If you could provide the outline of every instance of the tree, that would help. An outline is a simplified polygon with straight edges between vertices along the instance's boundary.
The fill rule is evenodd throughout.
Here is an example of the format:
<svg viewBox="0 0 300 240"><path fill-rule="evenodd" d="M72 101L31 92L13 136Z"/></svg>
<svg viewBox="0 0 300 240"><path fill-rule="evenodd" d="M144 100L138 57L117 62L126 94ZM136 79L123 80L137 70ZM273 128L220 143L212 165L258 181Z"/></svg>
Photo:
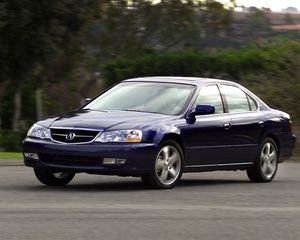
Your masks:
<svg viewBox="0 0 300 240"><path fill-rule="evenodd" d="M88 43L93 52L97 55L98 59L102 62L119 57L126 56L136 56L148 52L160 52L172 49L177 49L189 47L195 48L199 47L199 38L203 29L213 28L218 29L222 26L230 24L231 18L231 10L225 9L223 4L213 0L188 0L184 1L180 0L162 0L154 3L148 0L116 0L110 1L103 5L102 13L88 39ZM230 7L235 2L231 0L228 3Z"/></svg>
<svg viewBox="0 0 300 240"><path fill-rule="evenodd" d="M247 36L251 36L253 39L258 40L267 36L270 36L272 31L271 24L270 20L266 14L266 12L255 7L250 7L249 10L249 14L247 18L247 27L246 32Z"/></svg>
<svg viewBox="0 0 300 240"><path fill-rule="evenodd" d="M1 75L0 80L9 82L10 85L14 87L14 115L12 124L12 128L16 131L20 129L20 123L22 103L21 93L24 82L35 79L40 80L36 84L37 88L41 83L48 76L43 73L48 71L49 62L56 56L62 56L65 54L72 54L71 48L76 55L81 46L80 37L85 26L90 23L97 11L99 6L99 1L87 0L82 0L79 2L75 0L54 1L40 0L3 0L0 4L0 69Z"/></svg>

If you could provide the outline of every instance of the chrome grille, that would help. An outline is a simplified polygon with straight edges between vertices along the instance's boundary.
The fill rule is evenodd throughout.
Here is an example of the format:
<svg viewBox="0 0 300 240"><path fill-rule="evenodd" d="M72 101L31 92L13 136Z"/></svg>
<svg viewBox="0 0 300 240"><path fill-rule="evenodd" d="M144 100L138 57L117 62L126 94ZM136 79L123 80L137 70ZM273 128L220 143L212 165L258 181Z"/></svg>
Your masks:
<svg viewBox="0 0 300 240"><path fill-rule="evenodd" d="M93 141L95 137L99 134L100 131L93 130L75 129L64 129L52 128L51 131L51 136L52 140L59 142L66 143L87 143Z"/></svg>

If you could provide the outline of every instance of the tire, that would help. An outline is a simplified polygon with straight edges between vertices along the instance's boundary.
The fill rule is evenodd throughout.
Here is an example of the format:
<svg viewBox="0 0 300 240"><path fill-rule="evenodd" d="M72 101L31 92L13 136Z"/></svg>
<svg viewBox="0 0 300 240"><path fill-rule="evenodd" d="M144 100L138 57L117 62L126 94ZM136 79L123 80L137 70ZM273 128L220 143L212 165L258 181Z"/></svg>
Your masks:
<svg viewBox="0 0 300 240"><path fill-rule="evenodd" d="M67 184L74 178L75 174L76 173L68 172L59 172L55 171L45 168L34 168L34 171L35 175L40 182L46 185L51 186L63 186Z"/></svg>
<svg viewBox="0 0 300 240"><path fill-rule="evenodd" d="M278 165L278 148L276 144L273 139L269 138L267 138L262 142L258 156L253 167L247 169L247 174L249 178L252 182L271 182L275 176L277 171Z"/></svg>
<svg viewBox="0 0 300 240"><path fill-rule="evenodd" d="M155 161L152 172L148 174L142 175L141 178L144 184L148 187L158 189L168 189L172 188L177 184L180 179L182 175L183 163L183 152L181 148L177 142L173 140L166 140L160 145Z"/></svg>

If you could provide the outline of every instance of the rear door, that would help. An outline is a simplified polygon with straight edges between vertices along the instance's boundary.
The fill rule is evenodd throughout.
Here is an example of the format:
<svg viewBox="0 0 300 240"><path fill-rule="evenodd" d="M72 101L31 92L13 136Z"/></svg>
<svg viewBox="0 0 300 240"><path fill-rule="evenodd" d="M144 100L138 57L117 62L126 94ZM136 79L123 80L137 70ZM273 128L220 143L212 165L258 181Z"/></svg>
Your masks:
<svg viewBox="0 0 300 240"><path fill-rule="evenodd" d="M264 120L263 112L258 111L258 106L255 100L252 98L241 89L235 86L231 85L221 84L220 89L226 103L226 111L230 113L231 123L230 130L231 136L232 152L232 156L231 161L236 163L247 162L251 162L255 160L257 154L260 138L264 130Z"/></svg>

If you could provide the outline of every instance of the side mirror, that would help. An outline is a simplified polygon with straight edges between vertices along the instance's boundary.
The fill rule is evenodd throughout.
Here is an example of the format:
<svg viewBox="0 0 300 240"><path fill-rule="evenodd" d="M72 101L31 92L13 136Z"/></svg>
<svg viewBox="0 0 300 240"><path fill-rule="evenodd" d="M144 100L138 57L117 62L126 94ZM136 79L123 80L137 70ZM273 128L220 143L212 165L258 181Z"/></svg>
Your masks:
<svg viewBox="0 0 300 240"><path fill-rule="evenodd" d="M206 115L215 113L215 107L211 105L197 105L194 110L190 112L188 116L186 118L187 123L192 124L194 124L196 120L195 116L198 115Z"/></svg>
<svg viewBox="0 0 300 240"><path fill-rule="evenodd" d="M194 111L194 114L197 115L204 115L211 114L215 113L215 107L211 105L197 105Z"/></svg>
<svg viewBox="0 0 300 240"><path fill-rule="evenodd" d="M91 100L91 98L83 98L83 100L82 98L80 102L81 106L82 107L88 104Z"/></svg>

